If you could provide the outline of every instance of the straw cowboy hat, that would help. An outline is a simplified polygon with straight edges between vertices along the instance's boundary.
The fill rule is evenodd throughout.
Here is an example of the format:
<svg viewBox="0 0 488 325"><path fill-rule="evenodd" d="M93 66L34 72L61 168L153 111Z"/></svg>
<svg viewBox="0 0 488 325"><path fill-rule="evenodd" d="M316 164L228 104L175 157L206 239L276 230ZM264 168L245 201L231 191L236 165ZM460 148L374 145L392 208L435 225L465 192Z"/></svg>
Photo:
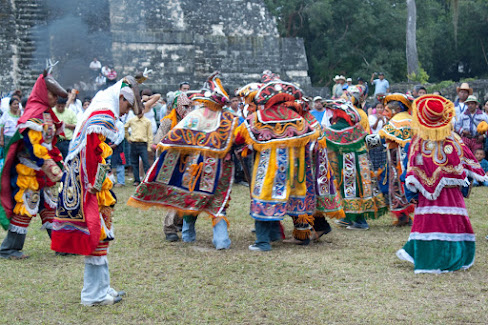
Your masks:
<svg viewBox="0 0 488 325"><path fill-rule="evenodd" d="M472 95L470 95L470 97L469 95L465 101L465 103L472 102L479 103L479 102L476 96Z"/></svg>
<svg viewBox="0 0 488 325"><path fill-rule="evenodd" d="M461 90L465 90L469 92L469 95L472 95L473 93L473 89L469 87L469 84L464 82L464 83L461 84L461 86L456 88L456 92L459 92Z"/></svg>

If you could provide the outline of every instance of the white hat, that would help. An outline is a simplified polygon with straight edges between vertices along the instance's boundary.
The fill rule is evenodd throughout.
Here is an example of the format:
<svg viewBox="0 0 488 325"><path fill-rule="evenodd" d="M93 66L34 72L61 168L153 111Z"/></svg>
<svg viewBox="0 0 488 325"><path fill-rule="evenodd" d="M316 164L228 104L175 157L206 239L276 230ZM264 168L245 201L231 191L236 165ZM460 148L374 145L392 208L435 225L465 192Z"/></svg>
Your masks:
<svg viewBox="0 0 488 325"><path fill-rule="evenodd" d="M346 82L347 80L347 82L351 81L352 83L352 78L347 78Z"/></svg>
<svg viewBox="0 0 488 325"><path fill-rule="evenodd" d="M336 75L333 79L333 81L337 81L339 79L339 75Z"/></svg>
<svg viewBox="0 0 488 325"><path fill-rule="evenodd" d="M316 101L320 101L324 99L320 96L317 96L313 98L314 103Z"/></svg>
<svg viewBox="0 0 488 325"><path fill-rule="evenodd" d="M337 78L340 79L341 79L345 81L346 80L345 76L341 75Z"/></svg>

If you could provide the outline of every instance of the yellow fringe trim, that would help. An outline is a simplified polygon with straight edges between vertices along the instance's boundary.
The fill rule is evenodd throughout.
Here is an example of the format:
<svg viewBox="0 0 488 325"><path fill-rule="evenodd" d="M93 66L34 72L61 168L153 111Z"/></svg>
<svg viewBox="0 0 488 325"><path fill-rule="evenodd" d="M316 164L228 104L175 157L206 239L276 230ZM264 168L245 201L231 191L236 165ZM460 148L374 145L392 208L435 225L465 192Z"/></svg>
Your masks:
<svg viewBox="0 0 488 325"><path fill-rule="evenodd" d="M226 224L227 222L227 227L231 226L230 225L229 221L228 220L225 216L217 217L210 216L212 219L212 227L215 227L221 220L225 220Z"/></svg>
<svg viewBox="0 0 488 325"><path fill-rule="evenodd" d="M325 215L328 217L332 219L340 219L345 218L345 213L343 209L339 209L341 210L330 212L325 212Z"/></svg>
<svg viewBox="0 0 488 325"><path fill-rule="evenodd" d="M173 129L178 123L177 114L175 109L172 109L170 113L166 116L161 119L162 122L164 119L168 119L171 120L171 129Z"/></svg>
<svg viewBox="0 0 488 325"><path fill-rule="evenodd" d="M414 101L413 106L411 126L413 134L417 135L424 140L439 141L443 140L447 137L451 135L453 128L452 121L446 125L441 127L427 127L420 124L418 116L417 102L423 98L423 96ZM444 110L442 112L443 118L446 119L450 116L455 117L455 111L454 104L450 101L446 101L448 102L443 103ZM433 95L427 95L434 97L432 100L436 100Z"/></svg>
<svg viewBox="0 0 488 325"><path fill-rule="evenodd" d="M33 217L26 209L24 204L22 203L16 203L16 204L13 211L14 214L19 215L27 216L32 218Z"/></svg>
<svg viewBox="0 0 488 325"><path fill-rule="evenodd" d="M305 240L309 238L310 238L311 234L311 230L310 229L304 230L300 230L294 229L292 235L293 233L293 237L300 240Z"/></svg>
<svg viewBox="0 0 488 325"><path fill-rule="evenodd" d="M278 140L265 143L258 143L250 137L248 130L246 128L242 128L246 131L240 132L240 135L244 138L246 143L253 146L253 149L260 151L270 148L274 149L278 147L303 147L311 141L318 139L320 133L316 130L313 134L299 138L286 139L282 140Z"/></svg>
<svg viewBox="0 0 488 325"><path fill-rule="evenodd" d="M51 158L48 153L48 149L40 144L43 138L42 136L42 132L32 130L28 130L28 137L33 147L33 152L36 157L46 160Z"/></svg>
<svg viewBox="0 0 488 325"><path fill-rule="evenodd" d="M196 216L203 212L204 212L215 218L220 218L223 216L215 216L210 213L207 211L200 211L188 210L175 207L166 205L163 203L157 203L151 202L151 203L140 201L131 197L130 197L126 204L129 206L136 208L140 208L146 210L152 207L159 208L167 210L171 210L176 211L179 216L182 217L185 215L191 215Z"/></svg>
<svg viewBox="0 0 488 325"><path fill-rule="evenodd" d="M204 155L208 157L221 158L219 159L225 158L229 151L233 142L234 141L230 141L228 146L224 150L217 152L211 149L205 149L197 147L186 148L178 147L172 147L166 146L159 144L158 143L157 148L161 153L168 150L175 151L180 153L180 155L185 155L199 153Z"/></svg>
<svg viewBox="0 0 488 325"><path fill-rule="evenodd" d="M327 147L326 137L325 136L321 138L317 141L317 143L318 147L322 149Z"/></svg>
<svg viewBox="0 0 488 325"><path fill-rule="evenodd" d="M303 214L296 217L296 223L307 224L313 226L314 222L314 218L313 215Z"/></svg>

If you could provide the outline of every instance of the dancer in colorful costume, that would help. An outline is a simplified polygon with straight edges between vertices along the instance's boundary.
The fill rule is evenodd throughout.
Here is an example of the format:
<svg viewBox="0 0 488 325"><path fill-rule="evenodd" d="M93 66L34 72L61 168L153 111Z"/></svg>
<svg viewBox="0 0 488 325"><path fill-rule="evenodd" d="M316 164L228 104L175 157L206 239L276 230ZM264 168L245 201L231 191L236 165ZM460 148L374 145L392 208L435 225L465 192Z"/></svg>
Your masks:
<svg viewBox="0 0 488 325"><path fill-rule="evenodd" d="M415 215L409 239L405 246L396 253L398 257L414 264L415 273L441 273L469 268L474 262L475 250L475 236L469 220L461 188L466 184L468 176L482 182L487 179L483 170L473 155L463 142L459 136L452 131L453 127L451 122L455 113L454 104L450 101L440 96L434 95L426 95L416 99L413 104L412 126L413 136L409 151L406 184L407 190L418 193L417 205L415 209Z"/></svg>
<svg viewBox="0 0 488 325"><path fill-rule="evenodd" d="M5 148L7 153L3 170L1 176L1 196L0 223L8 232L0 248L0 257L16 259L21 259L29 257L21 252L23 248L28 226L32 218L39 213L43 226L51 237L52 221L55 213L57 198L56 184L61 178L62 157L56 145L56 135L63 134L63 123L59 121L52 109L56 104L58 96L67 97L67 93L46 70L38 78L32 90L24 111L17 124L18 130L12 139L9 148Z"/></svg>
<svg viewBox="0 0 488 325"><path fill-rule="evenodd" d="M305 120L310 126L318 131L320 135L316 142L312 144L311 148L313 165L312 169L313 173L313 186L315 191L316 201L316 209L314 215L313 232L311 239L317 240L322 236L328 233L332 230L325 217L341 219L345 217L341 197L337 189L337 183L332 171L332 167L329 161L327 145L325 133L321 125L310 112L309 102L305 99L302 101L296 101L294 105L295 109Z"/></svg>
<svg viewBox="0 0 488 325"><path fill-rule="evenodd" d="M116 198L110 190L113 185L110 179L106 176L108 169L105 159L113 153L109 145L105 143L106 137L114 142L117 136L116 119L125 114L132 108L137 116L142 110L142 104L139 94L137 83L133 77L127 76L114 85L96 94L91 103L77 123L66 160L66 166L60 186L56 215L53 228L51 248L58 252L85 255L85 263L84 284L81 294L81 303L88 306L99 305L111 305L121 300L122 292L118 292L110 287L110 279L107 256L109 242L114 239L112 227L113 208L116 202Z"/></svg>
<svg viewBox="0 0 488 325"><path fill-rule="evenodd" d="M383 193L388 199L389 207L390 211L395 217L394 225L401 226L409 224L410 220L410 215L414 210L414 205L409 203L405 195L404 183L401 179L404 169L403 161L406 157L408 150L408 146L411 140L412 135L411 128L411 120L412 118L410 114L413 98L407 95L399 93L388 94L384 99L384 103L385 109L384 114L389 121L379 132L379 136L386 141L387 159L387 163L379 178L380 187Z"/></svg>
<svg viewBox="0 0 488 325"><path fill-rule="evenodd" d="M234 166L229 154L234 138L234 131L237 126L238 120L231 112L221 110L223 106L229 103L229 98L222 85L217 73L213 73L208 79L201 91L186 93L191 101L202 103L203 107L198 108L189 113L172 129L168 133L159 144L158 148L162 152L149 171L144 181L137 187L136 191L129 200L128 205L146 208L153 206L165 207L184 214L182 236L183 242L192 242L196 240L195 223L199 213L206 212L211 215L213 226L213 243L217 250L228 249L231 243L227 229L228 223L226 215L226 208L230 198L233 180Z"/></svg>
<svg viewBox="0 0 488 325"><path fill-rule="evenodd" d="M361 108L365 100L367 94L365 93L366 87L362 85L355 85L347 88L341 97L345 99L346 101L350 101L353 106L356 110L360 117L359 123L368 134L372 133L371 132L367 113Z"/></svg>
<svg viewBox="0 0 488 325"><path fill-rule="evenodd" d="M360 124L360 116L351 103L343 100L326 101L326 106L333 111L332 125L325 130L328 148L328 156L334 174L338 179L338 185L341 192L346 218L335 221L338 225L347 227L349 229L365 230L369 229L366 219L379 217L387 212L386 204L383 196L377 187L376 179L372 174L370 168L370 161L365 142L366 132Z"/></svg>
<svg viewBox="0 0 488 325"><path fill-rule="evenodd" d="M279 239L279 235L276 231L279 222L287 214L293 218L294 226L293 236L302 244L309 244L316 206L316 199L314 183L312 153L312 145L321 133L309 124L297 111L297 105L296 101L302 98L302 91L291 83L284 82L269 71L265 71L263 78L263 85L256 94L254 101L259 108L256 112L248 116L243 124L236 130L236 145L247 144L256 152L251 185L251 204L250 215L255 219L256 235L256 242L248 249L259 251L266 251L271 249L270 242Z"/></svg>
<svg viewBox="0 0 488 325"><path fill-rule="evenodd" d="M162 119L157 133L153 143L157 144L166 136L168 132L176 126L191 110L191 102L185 93L179 91L175 93L173 98L170 103L171 112ZM179 228L182 224L182 219L178 214L176 210L169 210L163 223L164 227L163 228L167 241L173 242L179 240L177 233Z"/></svg>

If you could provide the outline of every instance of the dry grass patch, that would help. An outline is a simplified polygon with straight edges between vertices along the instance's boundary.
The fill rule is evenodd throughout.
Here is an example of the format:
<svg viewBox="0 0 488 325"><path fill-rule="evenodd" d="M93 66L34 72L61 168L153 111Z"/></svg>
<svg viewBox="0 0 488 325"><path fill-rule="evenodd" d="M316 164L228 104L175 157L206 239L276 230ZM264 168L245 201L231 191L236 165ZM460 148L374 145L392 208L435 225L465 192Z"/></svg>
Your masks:
<svg viewBox="0 0 488 325"><path fill-rule="evenodd" d="M229 251L214 251L211 241L211 222L202 216L197 222L197 242L191 243L165 243L162 227L165 211L153 209L145 211L127 207L126 202L134 187L116 189L120 202L117 208L115 221L116 239L112 245L109 256L112 284L117 289L124 289L128 293L122 303L111 307L87 308L79 305L83 274L83 257L57 257L49 248L49 240L45 231L39 230L39 218L32 222L26 242L25 251L32 257L24 261L0 260L0 324L160 324L298 324L441 324L488 323L487 310L487 242L483 237L488 234L487 217L488 190L476 187L467 203L473 226L478 237L475 266L469 271L440 275L414 275L412 266L395 258L395 251L403 246L408 237L409 228L393 228L389 218L372 221L370 231L349 231L336 228L319 243L306 247L290 246L280 243L273 245L273 250L265 253L251 252L247 248L254 240L252 219L248 215L249 196L247 188L235 185L229 212L232 247ZM285 226L288 237L292 231L292 222L286 219ZM0 233L1 241L6 233Z"/></svg>

